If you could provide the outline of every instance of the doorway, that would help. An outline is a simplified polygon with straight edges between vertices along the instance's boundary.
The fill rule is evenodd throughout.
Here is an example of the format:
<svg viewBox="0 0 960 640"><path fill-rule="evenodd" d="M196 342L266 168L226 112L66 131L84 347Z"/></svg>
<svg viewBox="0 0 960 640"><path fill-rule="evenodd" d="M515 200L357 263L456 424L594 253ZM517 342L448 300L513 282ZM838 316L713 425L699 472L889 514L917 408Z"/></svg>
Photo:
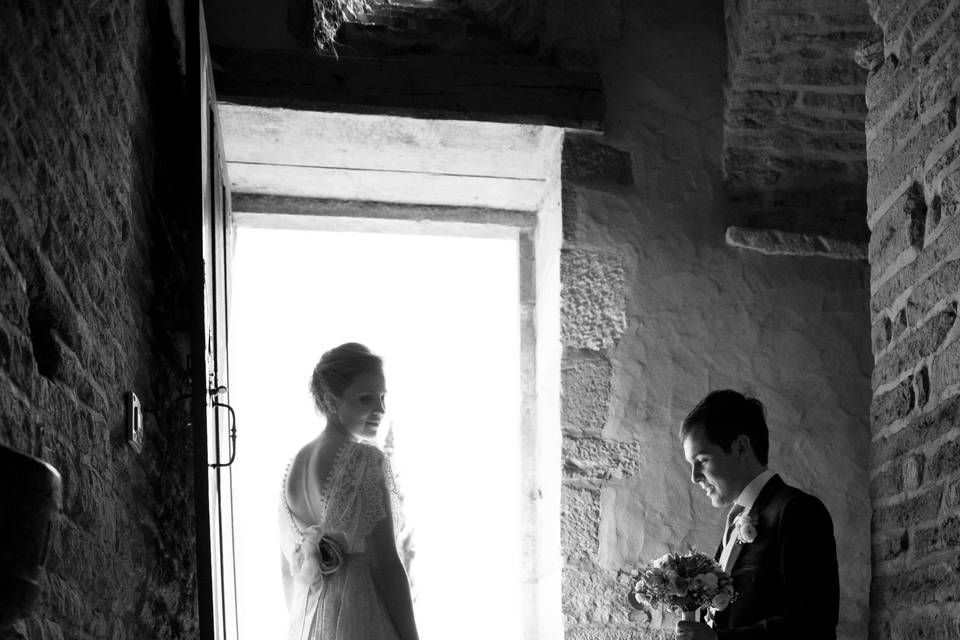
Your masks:
<svg viewBox="0 0 960 640"><path fill-rule="evenodd" d="M408 519L403 530L422 637L491 637L543 639L563 637L560 604L559 254L561 237L559 177L562 131L545 127L285 111L220 103L237 238L231 277L231 401L241 422L233 499L236 524L240 639L282 634L286 616L279 580L279 551L276 539L282 476L288 459L322 427L306 388L310 372L324 350L346 341L361 341L386 358L389 415L381 443L392 453ZM277 614L255 614L242 595L249 582ZM247 517L265 522L262 539L244 539ZM244 450L263 456L271 447L270 460L251 462L252 475L245 481ZM424 512L446 511L446 518L431 523ZM312 305L295 311L276 299ZM281 625L256 630L255 619ZM493 586L483 583L477 572L490 574ZM242 355L244 341L257 353ZM268 399L260 408L247 401ZM469 488L458 480L469 475Z"/></svg>
<svg viewBox="0 0 960 640"><path fill-rule="evenodd" d="M365 343L384 358L388 389L388 415L378 443L389 451L401 496L403 553L412 583L419 629L424 640L458 637L467 640L494 637L520 640L522 629L519 605L522 580L520 513L519 310L517 298L517 233L509 231L484 237L238 228L233 274L233 298L230 353L233 405L244 422L241 449L233 468L239 640L285 636L286 614L279 575L278 508L281 479L290 457L323 428L306 387L313 367L324 350L350 340ZM467 602L483 602L499 615L463 625ZM488 570L490 552L495 552L496 572Z"/></svg>

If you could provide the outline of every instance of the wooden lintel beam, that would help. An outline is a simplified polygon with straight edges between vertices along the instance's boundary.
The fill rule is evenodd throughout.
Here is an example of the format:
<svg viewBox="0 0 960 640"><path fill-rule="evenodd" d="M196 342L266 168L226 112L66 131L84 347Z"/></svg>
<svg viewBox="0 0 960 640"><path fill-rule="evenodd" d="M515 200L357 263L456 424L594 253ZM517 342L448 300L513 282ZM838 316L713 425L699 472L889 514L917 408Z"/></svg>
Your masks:
<svg viewBox="0 0 960 640"><path fill-rule="evenodd" d="M522 67L438 57L408 58L328 58L295 51L254 51L220 48L213 51L216 89L221 102L322 111L547 125L588 130L600 130L603 118L603 91L599 74L561 70L550 67Z"/></svg>
<svg viewBox="0 0 960 640"><path fill-rule="evenodd" d="M406 204L365 201L322 199L270 194L242 193L231 194L231 207L236 215L251 214L284 215L304 218L315 217L329 217L403 221L480 224L532 229L536 222L536 212L476 207Z"/></svg>

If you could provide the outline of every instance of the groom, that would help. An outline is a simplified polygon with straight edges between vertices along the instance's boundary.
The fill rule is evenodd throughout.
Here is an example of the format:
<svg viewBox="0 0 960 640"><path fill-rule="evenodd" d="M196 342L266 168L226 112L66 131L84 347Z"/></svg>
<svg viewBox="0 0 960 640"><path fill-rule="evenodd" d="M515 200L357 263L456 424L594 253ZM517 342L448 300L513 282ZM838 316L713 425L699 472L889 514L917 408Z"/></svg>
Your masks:
<svg viewBox="0 0 960 640"><path fill-rule="evenodd" d="M822 501L787 484L768 467L768 431L761 402L731 390L711 391L686 417L679 432L685 457L692 469L691 480L705 491L714 506L731 508L727 529L715 557L732 576L738 597L725 610L715 612L711 627L704 623L679 621L676 628L678 640L835 640L839 603L838 566L831 518Z"/></svg>

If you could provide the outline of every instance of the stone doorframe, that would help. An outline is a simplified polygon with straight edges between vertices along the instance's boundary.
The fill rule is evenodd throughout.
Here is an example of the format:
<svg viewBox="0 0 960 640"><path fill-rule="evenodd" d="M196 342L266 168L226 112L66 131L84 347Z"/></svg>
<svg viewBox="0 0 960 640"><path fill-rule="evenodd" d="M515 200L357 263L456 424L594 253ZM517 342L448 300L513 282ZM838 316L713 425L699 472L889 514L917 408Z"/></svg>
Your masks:
<svg viewBox="0 0 960 640"><path fill-rule="evenodd" d="M304 182L281 187L283 180L295 180L303 159L269 165L243 155L256 153L261 159L271 155L259 141L244 149L236 137L244 135L242 128L230 126L244 107L221 105L229 170L231 174L233 218L237 226L384 233L394 232L483 237L515 237L518 242L518 293L520 329L521 436L521 477L523 584L523 637L535 640L562 639L561 588L563 561L561 550L561 406L560 263L563 238L561 207L561 154L564 136L563 129L525 125L480 124L481 127L518 127L518 136L533 136L537 143L504 153L514 153L513 165L525 176L512 178L501 171L492 184L478 184L474 174L452 184L454 169L460 155L445 162L452 170L442 175L426 171L408 178L418 189L395 192L404 202L390 202L392 170L379 171L386 177L381 186L365 180L376 180L377 169L358 168L358 163L378 163L391 149L382 147L377 158L341 161L348 168L327 166ZM359 180L354 197L377 193L381 201L342 199L343 191L337 191L338 198L329 198L316 191L319 183ZM405 121L394 126L391 133L405 126L430 128L428 124ZM433 147L424 162L437 164L436 153L446 153ZM490 193L469 197L470 188L489 189ZM486 152L474 150L480 163L488 162ZM444 204L433 201L437 196L460 204ZM447 130L458 125L447 121L437 126ZM497 159L495 149L487 167L494 167ZM476 123L462 123L467 135ZM290 147L280 142L282 153L290 153ZM330 190L342 189L344 185L328 184ZM405 159L416 169L420 160ZM518 208L504 208L514 201ZM282 191L302 195L280 195Z"/></svg>

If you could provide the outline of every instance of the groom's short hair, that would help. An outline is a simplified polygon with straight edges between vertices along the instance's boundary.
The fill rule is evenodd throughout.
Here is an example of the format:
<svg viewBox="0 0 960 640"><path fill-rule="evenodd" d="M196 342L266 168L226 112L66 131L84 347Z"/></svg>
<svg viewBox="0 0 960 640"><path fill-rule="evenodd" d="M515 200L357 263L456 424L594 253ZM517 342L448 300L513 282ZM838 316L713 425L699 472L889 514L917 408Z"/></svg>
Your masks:
<svg viewBox="0 0 960 640"><path fill-rule="evenodd" d="M769 435L765 417L765 409L760 401L733 390L717 390L711 392L696 405L683 421L680 432L681 442L696 425L703 425L709 441L719 446L726 452L730 452L733 441L741 434L749 437L754 453L761 464L766 465L768 461Z"/></svg>

